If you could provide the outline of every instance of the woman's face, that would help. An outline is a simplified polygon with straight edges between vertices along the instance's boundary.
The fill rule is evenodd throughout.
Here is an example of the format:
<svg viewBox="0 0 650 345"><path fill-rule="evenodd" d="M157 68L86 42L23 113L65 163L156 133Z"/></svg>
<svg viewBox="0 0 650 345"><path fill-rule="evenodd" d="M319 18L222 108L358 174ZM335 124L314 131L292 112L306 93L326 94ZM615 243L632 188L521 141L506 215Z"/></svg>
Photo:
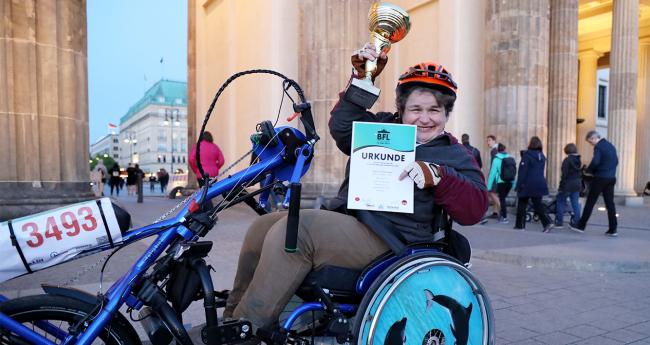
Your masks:
<svg viewBox="0 0 650 345"><path fill-rule="evenodd" d="M417 135L416 139L418 143L425 143L430 141L439 135L443 132L448 119L444 107L439 106L435 96L429 92L421 90L416 90L408 96L402 118L402 123L409 124L417 126Z"/></svg>

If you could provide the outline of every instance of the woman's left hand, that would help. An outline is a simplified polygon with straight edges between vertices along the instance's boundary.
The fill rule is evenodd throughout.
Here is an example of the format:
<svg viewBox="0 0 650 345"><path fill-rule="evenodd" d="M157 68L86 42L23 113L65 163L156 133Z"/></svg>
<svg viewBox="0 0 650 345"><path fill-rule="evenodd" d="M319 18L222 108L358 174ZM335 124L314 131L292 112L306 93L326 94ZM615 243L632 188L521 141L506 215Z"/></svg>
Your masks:
<svg viewBox="0 0 650 345"><path fill-rule="evenodd" d="M398 180L402 180L408 176L411 178L419 189L430 188L437 185L441 181L441 176L439 170L439 166L433 163L421 161L415 161L415 162L408 164L400 175Z"/></svg>

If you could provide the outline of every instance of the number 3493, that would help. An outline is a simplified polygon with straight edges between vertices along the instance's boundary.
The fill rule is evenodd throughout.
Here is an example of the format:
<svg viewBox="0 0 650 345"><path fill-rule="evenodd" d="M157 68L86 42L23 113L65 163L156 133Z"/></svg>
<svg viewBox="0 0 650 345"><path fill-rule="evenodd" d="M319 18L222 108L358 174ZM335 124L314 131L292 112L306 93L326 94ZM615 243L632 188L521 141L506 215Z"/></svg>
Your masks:
<svg viewBox="0 0 650 345"><path fill-rule="evenodd" d="M33 222L24 223L20 229L24 232L28 232L31 239L26 241L27 245L33 248L41 247L47 239L55 239L59 241L63 240L64 236L71 237L79 235L81 230L89 232L97 229L97 221L90 207L82 207L78 209L76 214L70 211L66 211L57 216L49 216L46 220L43 234L37 223Z"/></svg>

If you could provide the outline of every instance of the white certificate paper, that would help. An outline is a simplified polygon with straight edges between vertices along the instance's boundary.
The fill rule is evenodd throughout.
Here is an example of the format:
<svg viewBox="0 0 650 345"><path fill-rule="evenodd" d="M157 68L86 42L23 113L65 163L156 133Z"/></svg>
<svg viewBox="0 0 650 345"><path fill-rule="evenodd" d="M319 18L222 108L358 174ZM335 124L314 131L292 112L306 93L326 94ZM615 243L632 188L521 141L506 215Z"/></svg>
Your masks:
<svg viewBox="0 0 650 345"><path fill-rule="evenodd" d="M352 144L347 207L353 209L408 213L413 213L414 191L414 182L409 178L400 181L399 177L405 166L415 160L416 126L412 125L360 122L353 122Z"/></svg>

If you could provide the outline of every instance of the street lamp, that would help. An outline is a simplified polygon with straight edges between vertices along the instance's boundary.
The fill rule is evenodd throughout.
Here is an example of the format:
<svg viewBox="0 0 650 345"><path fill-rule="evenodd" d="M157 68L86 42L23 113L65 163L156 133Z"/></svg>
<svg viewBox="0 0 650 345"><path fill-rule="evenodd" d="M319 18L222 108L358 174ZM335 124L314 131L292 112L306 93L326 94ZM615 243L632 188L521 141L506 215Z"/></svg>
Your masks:
<svg viewBox="0 0 650 345"><path fill-rule="evenodd" d="M173 108L165 108L165 119L163 122L164 126L170 125L171 143L171 152L170 169L170 173L174 175L174 164L175 160L174 153L174 126L180 126L179 113L179 109Z"/></svg>
<svg viewBox="0 0 650 345"><path fill-rule="evenodd" d="M129 163L133 162L133 146L137 143L137 139L135 137L134 133L131 131L127 131L128 137L124 139L124 142L128 144L130 149Z"/></svg>

